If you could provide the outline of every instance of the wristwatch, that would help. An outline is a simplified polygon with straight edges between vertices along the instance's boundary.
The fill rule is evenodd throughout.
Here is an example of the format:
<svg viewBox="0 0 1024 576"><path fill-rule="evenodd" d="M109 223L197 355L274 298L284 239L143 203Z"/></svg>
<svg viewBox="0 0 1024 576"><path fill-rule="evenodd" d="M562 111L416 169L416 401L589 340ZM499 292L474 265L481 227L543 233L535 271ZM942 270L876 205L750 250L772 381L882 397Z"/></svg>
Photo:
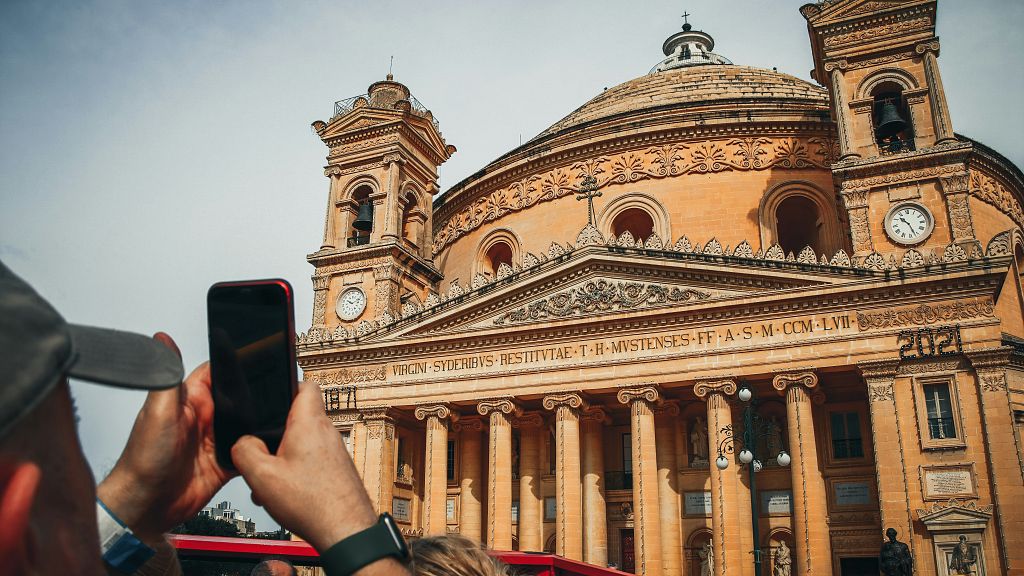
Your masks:
<svg viewBox="0 0 1024 576"><path fill-rule="evenodd" d="M404 539L391 515L383 512L376 524L362 531L352 535L333 545L321 555L322 566L327 576L348 576L371 563L386 557L392 557L404 562L410 555Z"/></svg>

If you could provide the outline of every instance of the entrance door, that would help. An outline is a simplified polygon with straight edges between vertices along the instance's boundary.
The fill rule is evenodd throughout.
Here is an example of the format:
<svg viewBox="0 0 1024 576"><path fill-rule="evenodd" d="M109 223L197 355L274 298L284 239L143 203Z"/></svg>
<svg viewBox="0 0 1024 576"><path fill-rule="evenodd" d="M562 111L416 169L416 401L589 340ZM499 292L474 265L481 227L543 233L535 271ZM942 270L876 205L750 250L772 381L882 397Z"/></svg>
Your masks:
<svg viewBox="0 0 1024 576"><path fill-rule="evenodd" d="M622 565L620 569L626 572L635 573L635 558L634 533L634 529L620 529L621 539Z"/></svg>
<svg viewBox="0 0 1024 576"><path fill-rule="evenodd" d="M841 576L878 576L880 569L878 559L873 557L862 557L858 558L840 558L840 570Z"/></svg>

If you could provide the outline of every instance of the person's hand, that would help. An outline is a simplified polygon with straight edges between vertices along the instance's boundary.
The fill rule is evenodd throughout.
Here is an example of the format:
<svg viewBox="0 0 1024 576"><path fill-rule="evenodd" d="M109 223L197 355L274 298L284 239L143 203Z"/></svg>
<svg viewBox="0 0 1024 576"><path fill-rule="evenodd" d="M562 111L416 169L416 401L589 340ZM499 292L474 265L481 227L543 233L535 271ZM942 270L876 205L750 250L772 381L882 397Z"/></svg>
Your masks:
<svg viewBox="0 0 1024 576"><path fill-rule="evenodd" d="M254 502L264 507L276 521L310 543L321 553L346 537L369 527L377 522L377 517L352 461L338 433L326 416L318 387L311 383L302 383L289 413L284 434L276 455L271 455L263 441L253 436L242 436L232 448L232 461L252 490Z"/></svg>
<svg viewBox="0 0 1024 576"><path fill-rule="evenodd" d="M217 465L213 436L213 405L209 364L205 363L198 367L176 388L150 392L138 415L126 446L113 470L97 488L98 496L140 539L149 543L160 541L163 533L197 514L233 475ZM158 333L155 338L178 352L173 340L164 333Z"/></svg>

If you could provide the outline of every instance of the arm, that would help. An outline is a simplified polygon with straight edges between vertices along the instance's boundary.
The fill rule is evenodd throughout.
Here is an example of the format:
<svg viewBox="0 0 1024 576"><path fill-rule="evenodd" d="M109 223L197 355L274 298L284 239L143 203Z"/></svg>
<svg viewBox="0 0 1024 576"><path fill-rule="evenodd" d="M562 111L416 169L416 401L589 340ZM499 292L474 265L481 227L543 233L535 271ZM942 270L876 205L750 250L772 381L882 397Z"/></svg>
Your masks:
<svg viewBox="0 0 1024 576"><path fill-rule="evenodd" d="M284 436L276 455L271 455L263 441L253 436L241 437L232 450L232 459L252 490L254 501L263 506L279 522L310 543L321 554L338 542L375 524L378 518L339 434L325 414L318 386L305 382L295 399L287 420ZM355 573L359 576L388 576L409 574L397 560L387 558L375 562Z"/></svg>

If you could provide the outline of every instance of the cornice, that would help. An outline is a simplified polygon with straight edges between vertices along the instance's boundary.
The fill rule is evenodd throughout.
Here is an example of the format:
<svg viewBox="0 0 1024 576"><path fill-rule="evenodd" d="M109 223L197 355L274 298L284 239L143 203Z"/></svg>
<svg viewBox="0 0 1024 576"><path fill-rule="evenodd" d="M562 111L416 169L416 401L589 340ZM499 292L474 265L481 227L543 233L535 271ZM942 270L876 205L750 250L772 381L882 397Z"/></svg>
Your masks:
<svg viewBox="0 0 1024 576"><path fill-rule="evenodd" d="M428 285L438 282L443 278L443 274L430 262L413 253L400 242L385 241L368 244L357 248L338 248L318 251L307 255L306 260L315 267L315 275L320 276L351 270L366 269L386 263L393 263L402 267L421 282Z"/></svg>
<svg viewBox="0 0 1024 576"><path fill-rule="evenodd" d="M1002 370L1009 366L1014 349L1012 346L1000 346L986 349L964 352L970 362L972 367L978 372L988 372Z"/></svg>

